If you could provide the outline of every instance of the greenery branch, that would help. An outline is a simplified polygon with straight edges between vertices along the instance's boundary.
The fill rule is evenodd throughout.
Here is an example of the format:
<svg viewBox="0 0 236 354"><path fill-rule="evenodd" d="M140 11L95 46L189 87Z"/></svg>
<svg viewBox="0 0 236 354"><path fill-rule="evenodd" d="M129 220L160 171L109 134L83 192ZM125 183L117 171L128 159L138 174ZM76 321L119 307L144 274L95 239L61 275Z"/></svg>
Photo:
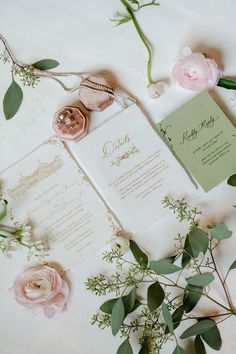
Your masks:
<svg viewBox="0 0 236 354"><path fill-rule="evenodd" d="M38 84L40 80L40 76L44 76L47 71L58 66L59 64L56 60L50 59L43 59L32 64L23 64L16 59L13 54L9 47L7 42L4 37L0 33L0 41L4 47L4 52L0 55L0 59L4 64L11 63L11 83L5 94L3 101L3 108L6 120L13 118L18 111L22 103L23 99L23 92L21 87L16 81L16 76L23 85L24 86L28 86L34 88Z"/></svg>
<svg viewBox="0 0 236 354"><path fill-rule="evenodd" d="M175 348L172 354L183 354L188 353L180 345L180 340L194 337L194 349L196 354L206 354L205 344L216 350L220 350L222 341L218 325L232 316L236 316L236 311L226 285L226 279L230 271L236 268L236 260L232 263L224 278L220 273L214 253L216 248L220 245L221 241L230 238L232 233L223 222L206 226L204 230L198 226L201 213L197 208L189 208L185 200L176 200L166 197L163 201L163 205L173 211L180 222L189 222L189 229L186 235L178 234L175 239L176 243L174 255L157 260L150 260L147 255L134 241L130 240L130 249L133 259L127 258L118 251L108 251L104 253L104 260L115 265L115 271L109 276L101 274L88 278L86 282L86 288L97 296L108 295L114 292L115 296L101 305L99 312L92 317L92 324L96 324L102 329L110 327L114 336L119 332L123 341L116 354L133 354L133 349L130 341L132 333L136 332L139 336L140 354L148 354L161 353L164 346L169 340L175 340ZM211 314L196 316L194 312L196 308L200 309L199 302L202 297L216 306L216 309ZM225 297L223 302L216 300L209 292L211 286L218 278ZM190 326L179 336L182 322L191 321Z"/></svg>

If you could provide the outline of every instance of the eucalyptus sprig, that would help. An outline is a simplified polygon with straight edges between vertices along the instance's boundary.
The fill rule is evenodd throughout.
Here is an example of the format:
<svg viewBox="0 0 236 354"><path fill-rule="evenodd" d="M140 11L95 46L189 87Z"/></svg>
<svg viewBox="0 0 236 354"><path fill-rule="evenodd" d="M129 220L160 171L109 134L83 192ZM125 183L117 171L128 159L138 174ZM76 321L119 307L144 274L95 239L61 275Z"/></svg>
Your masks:
<svg viewBox="0 0 236 354"><path fill-rule="evenodd" d="M182 347L181 341L190 338L194 338L195 354L206 354L205 344L216 350L220 350L222 341L218 325L229 317L236 315L236 311L227 288L226 282L229 272L236 268L236 259L230 266L225 276L222 277L214 254L221 241L231 237L232 233L223 222L216 224L208 225L204 230L199 227L199 221L200 211L196 208L189 208L185 200L176 200L166 197L163 202L164 206L170 208L176 215L180 222L185 221L189 222L189 230L186 236L178 234L176 249L173 255L157 260L150 260L147 255L134 241L130 240L130 249L133 259L128 258L116 251L105 252L104 260L115 265L116 271L109 276L102 274L91 277L86 281L86 288L99 296L114 293L115 297L103 303L98 313L93 316L91 324L97 324L100 329L111 328L113 336L119 333L123 341L116 354L134 354L130 339L133 333L137 332L140 347L139 354L150 354L161 353L166 342L170 340L175 341L175 348L172 354L184 354L188 353ZM202 297L216 306L211 314L196 316L194 311ZM209 294L210 286L218 280L226 299L221 303ZM190 323L186 330L180 331L182 323Z"/></svg>
<svg viewBox="0 0 236 354"><path fill-rule="evenodd" d="M6 41L2 35L0 35L0 41L3 45L4 49L3 53L0 54L0 60L4 64L11 64L11 83L5 94L3 101L3 108L6 120L13 118L18 111L22 103L23 99L23 93L22 89L16 79L17 77L24 86L28 86L33 88L39 83L41 74L59 65L58 61L51 59L44 59L32 64L24 64L20 62L15 58L8 45Z"/></svg>
<svg viewBox="0 0 236 354"><path fill-rule="evenodd" d="M19 246L21 246L27 249L27 256L29 260L33 256L37 257L40 261L44 261L45 256L47 256L48 248L46 240L34 240L32 233L32 227L27 223L21 224L15 221L14 217L8 212L8 202L0 195L0 222L4 221L4 220L8 215L8 217L12 223L12 227L0 224L0 251L7 256L11 256L14 251L16 251Z"/></svg>
<svg viewBox="0 0 236 354"><path fill-rule="evenodd" d="M154 6L159 6L160 4L154 0L141 4L140 1L134 0L120 0L126 11L126 14L121 14L120 12L116 12L117 18L110 20L113 22L118 26L126 23L131 21L135 27L139 37L144 45L147 51L148 57L147 68L147 72L148 86L154 83L152 79L151 73L152 59L152 48L151 44L144 34L142 30L136 17L136 13L138 12L145 7Z"/></svg>

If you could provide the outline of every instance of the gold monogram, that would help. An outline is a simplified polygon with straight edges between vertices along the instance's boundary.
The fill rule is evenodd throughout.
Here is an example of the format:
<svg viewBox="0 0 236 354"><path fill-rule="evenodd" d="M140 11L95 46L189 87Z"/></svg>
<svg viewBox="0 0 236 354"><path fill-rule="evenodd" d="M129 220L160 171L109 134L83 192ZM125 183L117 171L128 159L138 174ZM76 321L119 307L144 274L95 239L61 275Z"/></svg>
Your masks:
<svg viewBox="0 0 236 354"><path fill-rule="evenodd" d="M128 134L125 134L125 136L114 141L107 141L103 146L102 153L103 151L103 159L108 157L112 155L115 151L120 149L120 148L126 144L127 144L132 140Z"/></svg>

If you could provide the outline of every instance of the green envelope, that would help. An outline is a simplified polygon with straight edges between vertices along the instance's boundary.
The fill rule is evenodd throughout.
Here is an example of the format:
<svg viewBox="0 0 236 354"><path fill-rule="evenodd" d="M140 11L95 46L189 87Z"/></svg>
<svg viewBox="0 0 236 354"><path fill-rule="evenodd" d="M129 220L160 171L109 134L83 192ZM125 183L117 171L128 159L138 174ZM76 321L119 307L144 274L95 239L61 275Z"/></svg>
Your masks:
<svg viewBox="0 0 236 354"><path fill-rule="evenodd" d="M235 128L219 107L211 97L207 91L203 91L176 111L161 121L157 126L158 130L164 137L170 147L182 163L198 182L206 192L210 190L231 175L236 172L236 133Z"/></svg>

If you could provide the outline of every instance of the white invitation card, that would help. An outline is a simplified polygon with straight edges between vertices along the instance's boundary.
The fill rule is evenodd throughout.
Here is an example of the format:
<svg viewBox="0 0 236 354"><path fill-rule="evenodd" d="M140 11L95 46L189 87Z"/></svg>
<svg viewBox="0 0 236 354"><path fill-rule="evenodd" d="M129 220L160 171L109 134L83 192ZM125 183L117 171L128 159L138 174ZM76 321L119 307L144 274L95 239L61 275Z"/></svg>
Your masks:
<svg viewBox="0 0 236 354"><path fill-rule="evenodd" d="M136 105L133 105L114 117L72 146L75 155L84 171L100 194L116 216L126 231L133 232L140 230L148 226L161 216L166 211L162 205L162 200L166 195L181 196L194 192L195 188L189 178L185 171L172 154L166 145L153 129L144 115Z"/></svg>
<svg viewBox="0 0 236 354"><path fill-rule="evenodd" d="M28 218L33 228L35 237L40 238L46 236L50 249L50 262L54 261L58 261L67 267L75 266L79 264L95 251L104 246L107 241L109 241L113 233L110 218L115 222L109 211L92 186L87 178L66 149L63 143L58 138L53 138L1 174L0 177L1 185L4 197L9 201L9 208L13 208L13 214L21 223Z"/></svg>

